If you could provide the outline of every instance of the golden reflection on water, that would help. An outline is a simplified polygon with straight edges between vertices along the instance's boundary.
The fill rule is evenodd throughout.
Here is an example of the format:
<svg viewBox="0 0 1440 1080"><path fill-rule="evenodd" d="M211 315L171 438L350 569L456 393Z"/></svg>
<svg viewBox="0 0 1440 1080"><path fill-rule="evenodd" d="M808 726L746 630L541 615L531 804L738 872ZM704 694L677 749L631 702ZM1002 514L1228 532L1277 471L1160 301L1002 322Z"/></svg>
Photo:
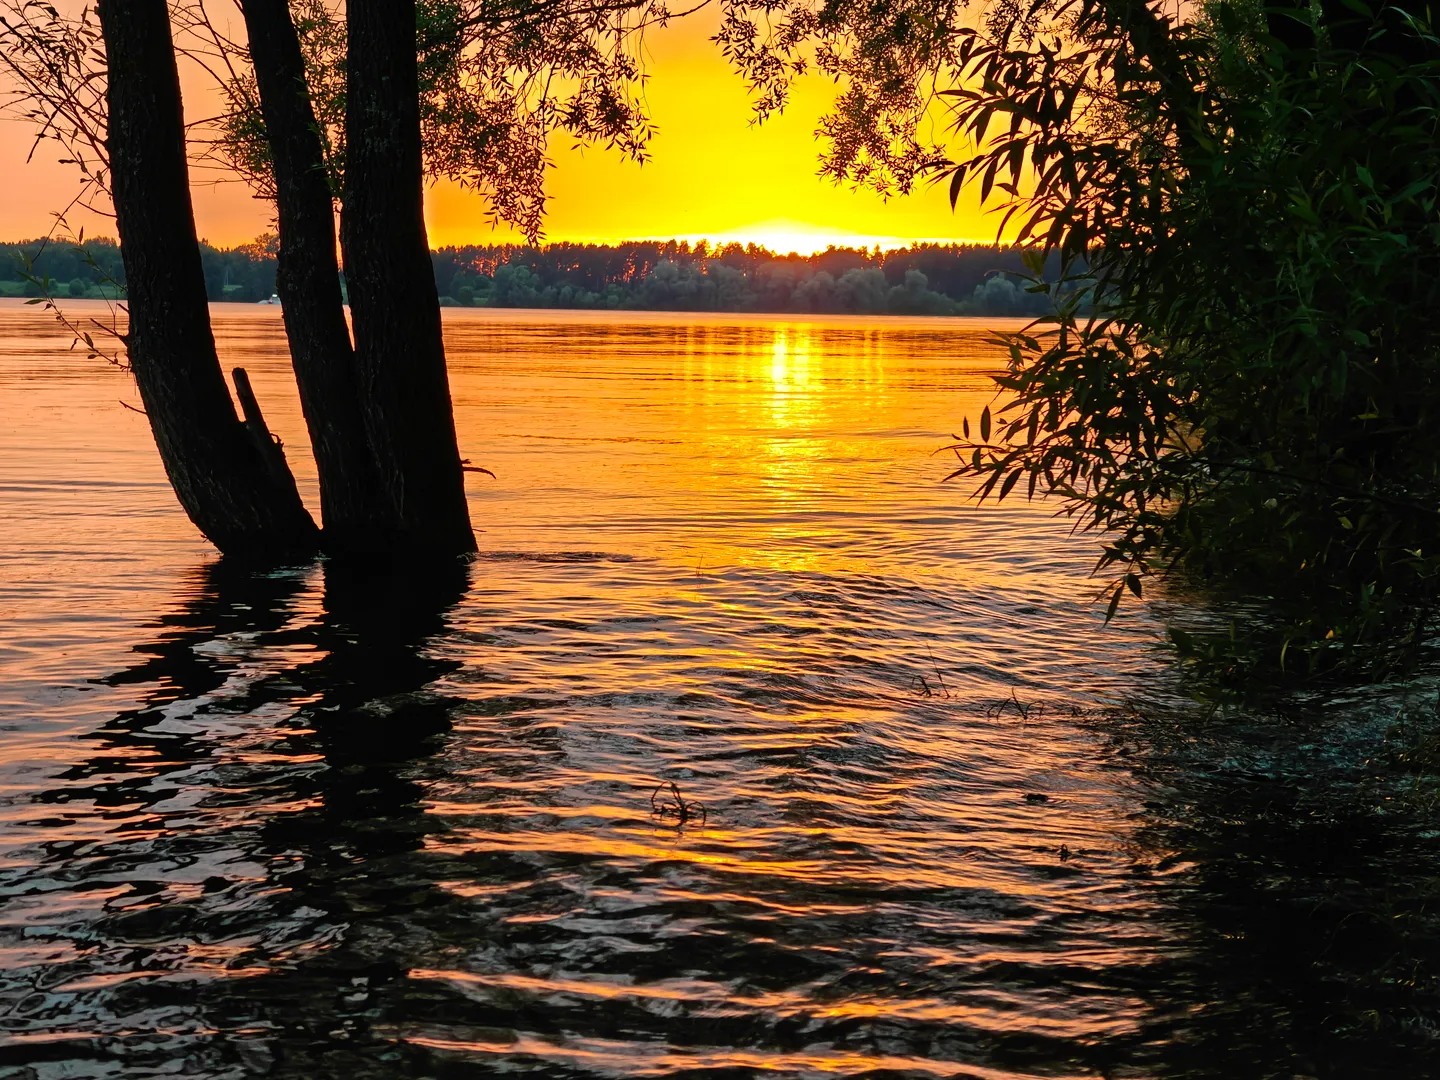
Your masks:
<svg viewBox="0 0 1440 1080"><path fill-rule="evenodd" d="M135 949L158 949L153 978L192 977L205 993L170 1007L197 1031L250 1022L257 1045L310 1046L317 1032L342 1031L370 1053L408 1051L474 1063L537 1062L599 1075L661 1075L706 1067L857 1076L884 1069L921 1075L1054 1076L1074 1045L1137 1025L1146 1008L1130 987L1169 931L1144 919L1152 901L1125 877L1136 857L1122 840L1135 799L1063 706L1104 699L1145 667L1123 622L1102 631L1086 600L1092 551L1036 506L968 506L933 453L962 416L991 399L989 327L960 321L446 310L453 398L462 454L498 475L467 477L481 551L464 585L357 587L319 566L235 581L216 569L165 485L143 418L119 408L128 381L84 359L36 312L0 305L1 604L10 621L0 648L0 708L17 717L0 743L0 884L49 881L43 900L2 909L14 981L59 964L76 990L52 1022L38 1011L14 1022L20 1038L89 1026L103 1036L172 1020L146 1001ZM245 365L313 507L315 480L275 310L216 307L222 360ZM710 812L704 827L666 828L648 812L655 777L674 779ZM1019 719L996 710L1012 693L1055 708ZM190 1054L156 1036L156 1061Z"/></svg>

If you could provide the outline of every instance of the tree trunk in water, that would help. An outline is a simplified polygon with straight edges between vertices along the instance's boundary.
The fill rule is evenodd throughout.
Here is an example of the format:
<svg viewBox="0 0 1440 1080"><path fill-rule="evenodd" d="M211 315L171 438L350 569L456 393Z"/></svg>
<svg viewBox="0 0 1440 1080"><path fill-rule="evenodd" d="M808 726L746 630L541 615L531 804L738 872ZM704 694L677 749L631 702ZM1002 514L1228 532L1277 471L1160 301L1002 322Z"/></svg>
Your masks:
<svg viewBox="0 0 1440 1080"><path fill-rule="evenodd" d="M341 221L341 235L366 422L386 493L394 502L401 529L397 546L439 554L464 554L475 550L458 450L441 333L440 311L423 218L423 174L419 113L414 0L348 0L347 9L348 43L345 188Z"/></svg>
<svg viewBox="0 0 1440 1080"><path fill-rule="evenodd" d="M180 88L165 0L101 0L98 11L108 57L108 146L116 221L127 280L128 331L125 338L130 362L164 467L182 506L196 526L223 554L265 559L314 553L319 535L296 490L287 465L277 477L276 453L263 453L237 416L219 365L212 332L190 197Z"/></svg>
<svg viewBox="0 0 1440 1080"><path fill-rule="evenodd" d="M274 171L280 243L276 280L294 368L317 465L326 548L336 555L368 554L386 547L398 528L384 495L360 404L359 379L339 287L332 198L317 124L310 98L300 43L286 0L243 0L242 6Z"/></svg>

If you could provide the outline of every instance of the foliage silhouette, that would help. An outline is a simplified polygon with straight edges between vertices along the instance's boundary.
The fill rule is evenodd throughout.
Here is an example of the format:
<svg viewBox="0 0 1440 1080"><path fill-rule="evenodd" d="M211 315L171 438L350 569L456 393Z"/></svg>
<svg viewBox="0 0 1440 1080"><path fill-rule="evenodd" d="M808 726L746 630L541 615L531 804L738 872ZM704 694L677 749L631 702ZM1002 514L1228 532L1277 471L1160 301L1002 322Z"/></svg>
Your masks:
<svg viewBox="0 0 1440 1080"><path fill-rule="evenodd" d="M1040 492L1059 497L1079 525L1105 533L1099 568L1114 573L1108 611L1157 571L1276 599L1267 620L1244 628L1242 645L1187 639L1180 644L1242 672L1253 665L1382 669L1413 658L1436 594L1440 473L1433 415L1440 404L1437 364L1440 237L1433 222L1440 188L1440 50L1429 12L1353 3L1336 12L1216 0L1186 23L1171 23L1152 9L1105 0L1060 0L1056 3L996 4L958 50L970 80L953 91L957 122L977 151L949 168L952 197L968 182L1005 206L1025 238L1064 259L1062 273L1036 290L1072 289L1053 318L1009 339L1010 369L998 382L1008 401L958 441L959 476L979 477L981 498ZM1290 45L1273 31L1281 18L1306 32ZM1089 316L1078 305L1087 294L1101 301Z"/></svg>

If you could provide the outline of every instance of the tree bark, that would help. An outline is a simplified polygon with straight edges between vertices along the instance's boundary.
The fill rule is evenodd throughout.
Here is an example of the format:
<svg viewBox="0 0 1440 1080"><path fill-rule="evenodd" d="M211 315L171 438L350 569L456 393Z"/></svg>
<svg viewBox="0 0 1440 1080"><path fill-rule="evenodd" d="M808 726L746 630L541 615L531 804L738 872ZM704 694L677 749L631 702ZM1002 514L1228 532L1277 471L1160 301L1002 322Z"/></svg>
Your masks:
<svg viewBox="0 0 1440 1080"><path fill-rule="evenodd" d="M300 42L286 0L243 0L242 7L273 166L280 242L277 264L277 285L294 368L318 470L325 543L332 555L369 554L384 549L398 526L382 490L361 407L358 375L339 284L333 204L317 122L311 103Z"/></svg>
<svg viewBox="0 0 1440 1080"><path fill-rule="evenodd" d="M98 9L107 55L108 146L113 200L127 282L128 330L125 337L130 362L164 467L182 506L196 526L223 554L265 559L313 553L319 534L300 500L287 465L280 480L235 413L215 349L189 190L181 94L165 0L101 0Z"/></svg>
<svg viewBox="0 0 1440 1080"><path fill-rule="evenodd" d="M440 311L423 216L423 180L416 55L415 0L349 0L347 7L348 47L346 128L347 138L341 236L361 383L361 402L385 491L393 501L400 527L398 547L456 556L475 550L458 450L441 333Z"/></svg>

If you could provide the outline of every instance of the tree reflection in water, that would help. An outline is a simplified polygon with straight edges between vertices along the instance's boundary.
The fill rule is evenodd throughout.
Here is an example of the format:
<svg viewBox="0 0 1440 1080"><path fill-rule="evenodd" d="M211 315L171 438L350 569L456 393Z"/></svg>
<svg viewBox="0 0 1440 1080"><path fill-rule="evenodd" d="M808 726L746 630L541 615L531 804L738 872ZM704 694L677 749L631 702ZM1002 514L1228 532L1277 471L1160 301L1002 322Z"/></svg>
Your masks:
<svg viewBox="0 0 1440 1080"><path fill-rule="evenodd" d="M1251 686L1259 700L1240 705L1231 685L1218 685L1190 668L1185 688L1197 696L1151 695L1140 709L1118 710L1099 725L1107 736L1106 753L1148 796L1135 819L1136 884L1163 903L1156 914L1173 932L1174 947L1164 950L1142 991L1151 1007L1122 1054L1108 1055L1112 1068L1142 1063L1167 1080L1231 1077L1373 1080L1430 1075L1440 1057L1440 914L1434 906L1440 850L1433 812L1406 797L1413 780L1394 768L1398 717L1436 708L1429 680L1320 694L1303 685Z"/></svg>
<svg viewBox="0 0 1440 1080"><path fill-rule="evenodd" d="M361 1076L394 1070L395 1042L375 1032L386 985L406 974L396 950L414 908L446 903L446 894L403 861L438 823L425 815L415 770L449 730L448 701L422 688L456 666L425 651L467 588L467 568L458 564L447 573L374 575L325 566L319 611L306 611L313 572L254 574L221 563L200 570L181 608L159 620L164 632L136 650L147 657L106 681L147 686L142 702L94 731L89 756L35 798L47 815L28 823L50 833L40 865L7 886L34 894L23 956L0 976L12 1037L0 1065L64 1062L66 1072L246 1071L261 1067L304 1076L314 1067ZM55 911L37 934L33 907L49 903Z"/></svg>

